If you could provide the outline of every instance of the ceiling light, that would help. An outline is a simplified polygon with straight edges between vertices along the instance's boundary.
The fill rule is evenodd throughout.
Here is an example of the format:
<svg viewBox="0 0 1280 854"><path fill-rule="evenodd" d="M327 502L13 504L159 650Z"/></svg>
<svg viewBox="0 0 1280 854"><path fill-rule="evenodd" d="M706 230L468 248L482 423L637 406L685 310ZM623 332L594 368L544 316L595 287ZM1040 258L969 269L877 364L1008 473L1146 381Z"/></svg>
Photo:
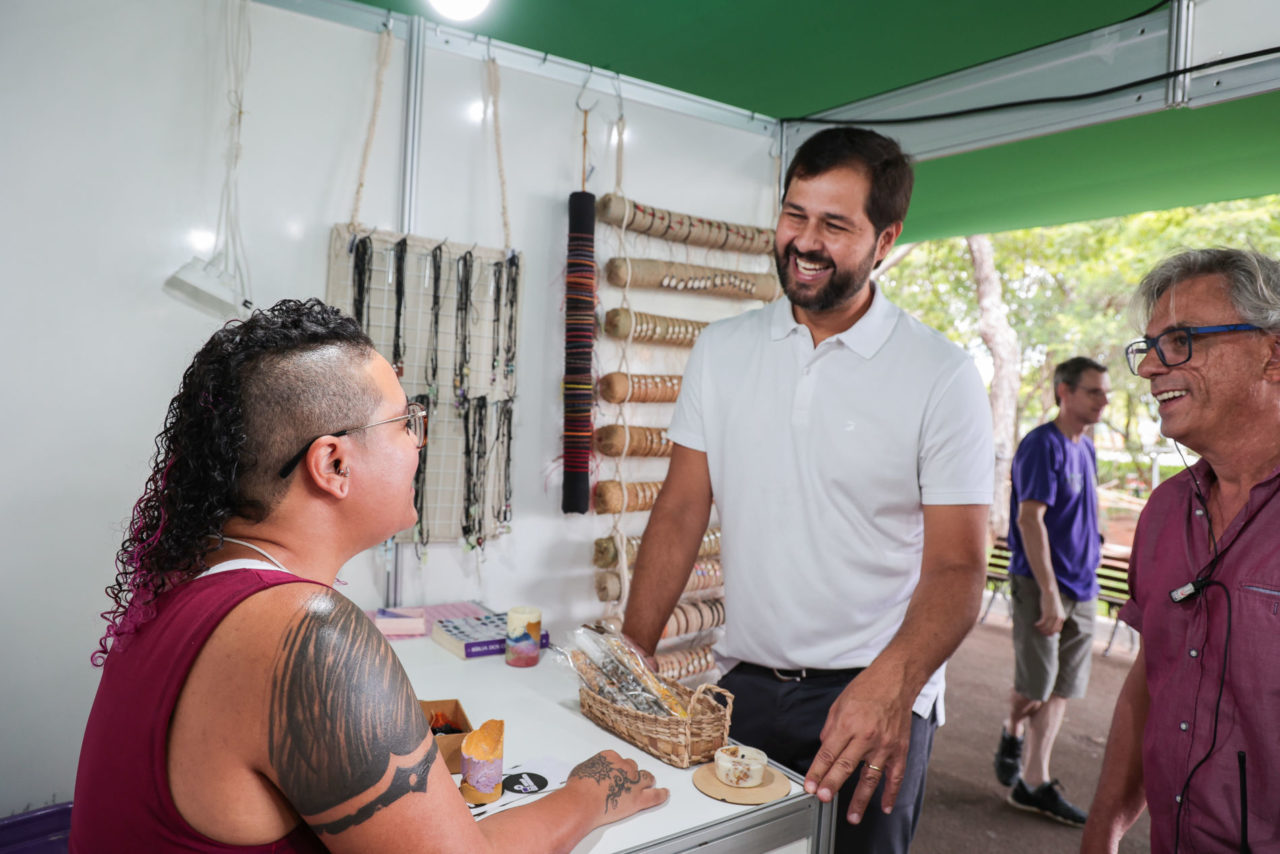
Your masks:
<svg viewBox="0 0 1280 854"><path fill-rule="evenodd" d="M208 253L213 249L216 243L216 237L215 233L204 229L191 229L187 235L187 244L198 253Z"/></svg>
<svg viewBox="0 0 1280 854"><path fill-rule="evenodd" d="M468 21L480 15L489 6L489 0L429 0L431 7L439 14L453 21Z"/></svg>
<svg viewBox="0 0 1280 854"><path fill-rule="evenodd" d="M183 302L222 320L247 316L251 304L240 293L240 284L236 277L219 269L213 262L207 262L199 258L194 258L167 279L163 285L163 290Z"/></svg>

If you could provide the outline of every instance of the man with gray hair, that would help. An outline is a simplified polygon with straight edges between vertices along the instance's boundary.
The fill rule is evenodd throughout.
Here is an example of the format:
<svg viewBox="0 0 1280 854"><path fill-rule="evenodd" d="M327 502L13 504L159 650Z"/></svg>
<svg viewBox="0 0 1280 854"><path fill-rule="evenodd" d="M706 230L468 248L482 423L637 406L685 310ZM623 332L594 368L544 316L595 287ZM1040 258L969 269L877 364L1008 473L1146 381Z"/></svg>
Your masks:
<svg viewBox="0 0 1280 854"><path fill-rule="evenodd" d="M1138 523L1130 567L1132 597L1119 616L1142 633L1142 646L1117 701L1100 779L1085 831L1082 852L1117 851L1119 840L1147 804L1151 814L1151 851L1280 851L1280 818L1273 808L1280 778L1280 559L1280 338L1280 262L1256 252L1214 249L1184 252L1165 261L1143 279L1136 297L1147 331L1126 349L1130 369L1148 380L1159 407L1162 434L1200 454L1199 461L1154 491Z"/></svg>

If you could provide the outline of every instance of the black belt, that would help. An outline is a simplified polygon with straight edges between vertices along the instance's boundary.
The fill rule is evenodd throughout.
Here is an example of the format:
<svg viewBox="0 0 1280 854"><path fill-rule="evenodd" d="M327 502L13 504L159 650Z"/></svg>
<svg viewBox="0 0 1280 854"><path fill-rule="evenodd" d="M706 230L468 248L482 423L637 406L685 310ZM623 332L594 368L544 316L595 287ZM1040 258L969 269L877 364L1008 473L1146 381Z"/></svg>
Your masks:
<svg viewBox="0 0 1280 854"><path fill-rule="evenodd" d="M730 672L737 672L748 674L764 676L784 682L797 682L813 679L840 679L851 680L862 672L863 668L827 669L810 668L792 669L773 668L743 661L734 667Z"/></svg>

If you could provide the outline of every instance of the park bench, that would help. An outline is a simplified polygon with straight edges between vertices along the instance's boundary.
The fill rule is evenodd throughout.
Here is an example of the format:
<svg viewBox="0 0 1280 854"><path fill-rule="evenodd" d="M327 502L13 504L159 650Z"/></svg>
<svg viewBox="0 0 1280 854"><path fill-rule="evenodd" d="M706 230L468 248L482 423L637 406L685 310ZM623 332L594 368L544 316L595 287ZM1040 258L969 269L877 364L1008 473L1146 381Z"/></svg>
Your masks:
<svg viewBox="0 0 1280 854"><path fill-rule="evenodd" d="M1098 573L1099 591L1098 600L1106 607L1108 617L1115 621L1104 655L1109 655L1121 621L1116 618L1117 612L1129 598L1128 574L1129 566L1129 549L1122 547L1104 544ZM1010 553L1006 537L999 537L989 551L986 570L986 586L992 593L979 621L984 623L997 597L1004 598L1011 612L1011 604L1008 599Z"/></svg>

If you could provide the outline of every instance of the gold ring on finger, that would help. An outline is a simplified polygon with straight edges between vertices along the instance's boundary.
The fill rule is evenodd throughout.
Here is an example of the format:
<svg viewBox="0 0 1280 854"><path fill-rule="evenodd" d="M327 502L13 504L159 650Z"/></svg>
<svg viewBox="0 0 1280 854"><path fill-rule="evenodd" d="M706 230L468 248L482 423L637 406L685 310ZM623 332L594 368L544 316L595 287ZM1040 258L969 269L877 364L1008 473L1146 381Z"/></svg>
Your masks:
<svg viewBox="0 0 1280 854"><path fill-rule="evenodd" d="M874 771L878 773L883 773L883 769L880 767L870 763L866 763L866 768L870 770Z"/></svg>

